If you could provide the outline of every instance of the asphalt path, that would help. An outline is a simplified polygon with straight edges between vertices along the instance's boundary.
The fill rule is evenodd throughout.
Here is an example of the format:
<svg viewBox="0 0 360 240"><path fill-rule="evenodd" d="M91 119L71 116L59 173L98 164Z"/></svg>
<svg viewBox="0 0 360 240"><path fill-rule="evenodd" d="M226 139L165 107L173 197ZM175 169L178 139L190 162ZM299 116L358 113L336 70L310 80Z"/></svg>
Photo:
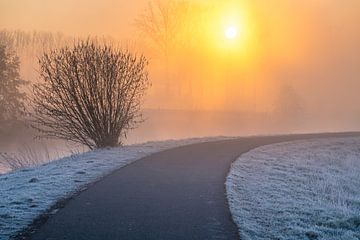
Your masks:
<svg viewBox="0 0 360 240"><path fill-rule="evenodd" d="M66 202L65 206L33 229L31 234L27 235L26 239L39 240L59 240L63 239L74 240L109 240L182 240L239 239L238 230L232 219L228 206L224 184L232 162L240 155L254 148L264 145L293 140L314 138L359 136L359 133L336 133L332 134L317 134L274 136L244 137L231 140L203 143L180 147L153 154L116 171Z"/></svg>

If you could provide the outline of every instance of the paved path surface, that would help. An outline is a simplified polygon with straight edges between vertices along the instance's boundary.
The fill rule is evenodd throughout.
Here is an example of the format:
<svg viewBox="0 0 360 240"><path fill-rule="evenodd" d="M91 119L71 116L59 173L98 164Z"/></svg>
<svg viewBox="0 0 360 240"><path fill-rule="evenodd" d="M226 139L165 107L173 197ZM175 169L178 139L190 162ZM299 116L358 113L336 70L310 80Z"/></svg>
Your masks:
<svg viewBox="0 0 360 240"><path fill-rule="evenodd" d="M238 138L240 139L190 145L160 152L144 158L113 173L81 193L73 199L67 202L66 206L50 217L30 238L34 240L58 240L62 239L75 240L90 240L94 239L103 240L178 240L190 240L195 239L204 240L239 239L238 230L231 218L226 199L224 182L232 162L241 154L262 145L298 139L333 136L352 136L360 134L346 133L344 134L326 134Z"/></svg>

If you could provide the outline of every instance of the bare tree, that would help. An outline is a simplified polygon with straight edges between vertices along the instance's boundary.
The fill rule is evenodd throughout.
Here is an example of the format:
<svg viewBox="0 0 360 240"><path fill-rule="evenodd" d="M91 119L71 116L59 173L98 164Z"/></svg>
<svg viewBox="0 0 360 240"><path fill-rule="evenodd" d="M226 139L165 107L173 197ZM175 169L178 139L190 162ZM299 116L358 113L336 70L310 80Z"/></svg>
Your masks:
<svg viewBox="0 0 360 240"><path fill-rule="evenodd" d="M175 49L181 47L181 50L192 40L189 38L190 30L195 24L189 25L188 23L191 17L193 6L186 1L173 0L167 1L162 1L158 0L149 2L145 10L135 21L135 23L138 28L143 39L148 41L150 45L163 55L167 62L170 55L174 54Z"/></svg>
<svg viewBox="0 0 360 240"><path fill-rule="evenodd" d="M142 40L148 47L154 51L155 55L164 61L166 82L164 84L166 93L171 96L178 95L184 87L182 84L185 80L186 76L189 72L189 55L195 56L194 52L199 41L196 35L200 33L200 23L201 15L205 10L201 8L197 5L185 0L172 0L166 1L158 0L154 0L149 2L143 13L136 18L135 22Z"/></svg>
<svg viewBox="0 0 360 240"><path fill-rule="evenodd" d="M295 120L301 115L302 111L301 100L295 89L292 85L288 84L284 84L280 89L278 95L279 93L277 100L276 98L275 113L283 120L287 120L287 121L291 119L294 121Z"/></svg>
<svg viewBox="0 0 360 240"><path fill-rule="evenodd" d="M147 67L148 62L144 56L138 56L126 50L119 50L105 44L99 44L89 40L77 42L73 47L66 47L46 53L39 59L40 69L40 75L44 82L33 86L34 96L33 102L34 108L34 127L42 133L41 137L55 137L83 144L91 149L119 145L126 136L127 131L137 126L141 119L140 108L143 96L149 85Z"/></svg>
<svg viewBox="0 0 360 240"><path fill-rule="evenodd" d="M20 64L19 59L15 53L15 52L10 49L10 44L5 43L2 41L0 41L0 126L7 126L14 123L23 112L25 95L20 89L26 82L21 79L19 71L20 69Z"/></svg>

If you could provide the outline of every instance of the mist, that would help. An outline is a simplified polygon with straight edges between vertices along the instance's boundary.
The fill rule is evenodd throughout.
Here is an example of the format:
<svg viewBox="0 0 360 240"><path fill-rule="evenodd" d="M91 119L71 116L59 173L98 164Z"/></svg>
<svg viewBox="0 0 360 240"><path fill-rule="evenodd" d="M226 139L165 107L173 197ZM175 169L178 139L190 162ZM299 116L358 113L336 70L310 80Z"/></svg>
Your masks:
<svg viewBox="0 0 360 240"><path fill-rule="evenodd" d="M356 0L336 1L316 0L297 1L275 0L270 2L265 0L247 1L188 1L178 5L171 1L95 1L75 1L67 0L58 2L41 0L30 1L22 0L16 1L0 0L0 28L9 34L17 31L19 35L31 37L35 32L40 36L50 34L55 41L47 47L39 43L19 43L15 48L21 59L21 72L23 79L33 82L39 81L37 71L37 56L55 46L70 45L77 38L98 37L118 46L131 49L146 56L150 61L149 69L152 86L148 92L144 104L144 122L138 129L129 133L127 143L133 143L174 138L227 135L246 135L309 132L352 131L359 130L360 110L358 90L360 86L360 41L359 14L360 2ZM231 42L223 37L223 26L230 17L241 26L238 39ZM160 7L169 9L170 16L177 16L176 20L168 19L171 29L162 29ZM153 9L160 30L148 34L148 11ZM3 149L9 148L9 142L4 140ZM33 131L22 131L31 136Z"/></svg>

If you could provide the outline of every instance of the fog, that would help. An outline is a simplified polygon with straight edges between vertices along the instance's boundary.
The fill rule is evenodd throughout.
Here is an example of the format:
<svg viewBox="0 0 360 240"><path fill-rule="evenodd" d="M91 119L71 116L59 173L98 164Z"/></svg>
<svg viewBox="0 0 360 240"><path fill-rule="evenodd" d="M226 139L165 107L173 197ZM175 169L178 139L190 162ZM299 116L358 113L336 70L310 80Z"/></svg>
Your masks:
<svg viewBox="0 0 360 240"><path fill-rule="evenodd" d="M358 13L360 6L359 0L332 1L318 0L290 1L286 0L210 1L185 1L180 4L175 1L154 1L140 0L136 1L114 0L51 1L43 0L0 0L0 28L10 32L18 29L18 34L31 37L36 30L39 35L46 34L58 35L57 44L50 44L48 48L38 43L19 43L15 48L22 60L21 69L22 77L32 82L38 81L36 56L50 48L71 43L75 38L100 37L115 45L124 47L145 55L150 61L149 69L152 85L144 102L144 123L136 130L130 133L126 143L131 143L163 139L223 135L242 135L334 131L354 131L360 128L360 96L358 92L360 88L360 17ZM237 38L233 40L226 39L223 34L227 24L235 24L240 29ZM3 150L11 143L3 143ZM153 13L153 18L149 20L149 13ZM155 26L156 31L148 29Z"/></svg>

